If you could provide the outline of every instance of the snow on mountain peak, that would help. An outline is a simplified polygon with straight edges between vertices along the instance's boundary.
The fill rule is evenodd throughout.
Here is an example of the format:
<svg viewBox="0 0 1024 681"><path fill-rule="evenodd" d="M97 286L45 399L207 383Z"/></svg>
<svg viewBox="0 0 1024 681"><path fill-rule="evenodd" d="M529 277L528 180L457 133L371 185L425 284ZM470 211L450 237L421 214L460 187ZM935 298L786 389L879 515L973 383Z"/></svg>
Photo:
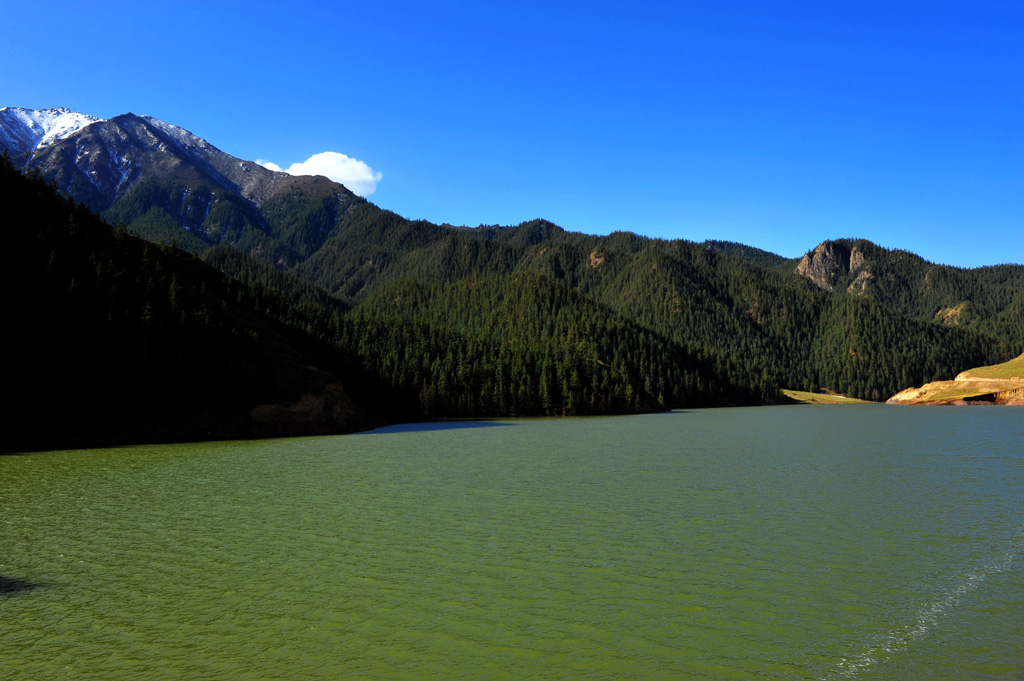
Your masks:
<svg viewBox="0 0 1024 681"><path fill-rule="evenodd" d="M209 150L213 147L207 141L180 127L166 122L148 115L141 115L140 118L162 131L184 148L190 150L197 149L205 151Z"/></svg>
<svg viewBox="0 0 1024 681"><path fill-rule="evenodd" d="M66 138L93 123L104 120L94 116L73 112L63 107L39 110L9 107L0 108L0 143L17 153L32 151Z"/></svg>

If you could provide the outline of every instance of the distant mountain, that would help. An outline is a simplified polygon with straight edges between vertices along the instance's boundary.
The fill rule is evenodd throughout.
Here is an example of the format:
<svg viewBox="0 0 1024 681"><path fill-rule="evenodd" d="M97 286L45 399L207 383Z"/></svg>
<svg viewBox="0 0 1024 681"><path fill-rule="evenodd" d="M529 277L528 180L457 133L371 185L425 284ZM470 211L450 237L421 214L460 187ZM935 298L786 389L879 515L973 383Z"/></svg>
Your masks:
<svg viewBox="0 0 1024 681"><path fill-rule="evenodd" d="M35 110L0 108L0 138L16 169L36 171L61 190L110 220L157 242L174 242L194 252L225 242L260 256L264 261L289 266L320 246L330 226L329 219L319 219L312 229L302 221L304 214L325 212L336 218L351 205L363 201L341 185L323 177L294 176L230 156L191 132L152 117L126 114L105 120L61 109Z"/></svg>
<svg viewBox="0 0 1024 681"><path fill-rule="evenodd" d="M409 220L372 204L325 178L288 176L230 156L190 132L150 117L127 114L105 121L20 110L0 119L14 121L4 139L22 140L15 162L128 230L157 243L176 244L258 290L269 289L315 320L302 325L344 352L346 369L365 390L360 399L396 418L522 414L623 413L669 407L764 403L780 399L780 389L831 390L862 399L881 400L903 389L975 366L999 363L1024 351L1024 265L963 270L933 265L913 255L858 240L826 241L798 261L737 243L654 240L623 231L600 237L571 232L540 218L512 227L465 228ZM38 121L30 135L26 121ZM535 317L530 306L547 311Z"/></svg>
<svg viewBox="0 0 1024 681"><path fill-rule="evenodd" d="M38 110L5 107L0 110L0 153L5 153L14 158L19 158L67 137L79 131L88 125L103 120L93 116L72 112L65 108Z"/></svg>
<svg viewBox="0 0 1024 681"><path fill-rule="evenodd" d="M299 188L305 190L320 183L327 192L348 191L324 178L321 182L269 170L255 163L239 159L221 151L203 139L181 128L152 117L128 113L105 120L61 108L36 111L24 109L0 108L0 152L6 151L18 169L37 169L45 178L56 180L57 188L98 211L105 210L146 180L180 183L192 187L203 186L231 191L258 206L271 197Z"/></svg>

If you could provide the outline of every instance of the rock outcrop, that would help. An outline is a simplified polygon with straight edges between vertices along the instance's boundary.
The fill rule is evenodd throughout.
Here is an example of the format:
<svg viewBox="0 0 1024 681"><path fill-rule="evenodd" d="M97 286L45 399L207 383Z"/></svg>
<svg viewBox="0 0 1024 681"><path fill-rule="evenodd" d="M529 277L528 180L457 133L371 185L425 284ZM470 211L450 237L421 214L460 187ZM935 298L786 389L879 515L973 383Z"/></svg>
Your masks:
<svg viewBox="0 0 1024 681"><path fill-rule="evenodd" d="M857 246L849 247L842 242L826 241L820 244L812 251L804 255L794 271L799 275L806 277L822 289L833 290L842 278L864 267L866 262L864 254ZM858 275L856 280L848 286L848 292L863 294L867 283L873 276L869 271L863 270Z"/></svg>
<svg viewBox="0 0 1024 681"><path fill-rule="evenodd" d="M804 255L796 269L796 273L809 279L819 287L828 290L833 290L837 280L849 272L850 264L850 252L844 245L829 241L825 241L817 246L812 252Z"/></svg>
<svg viewBox="0 0 1024 681"><path fill-rule="evenodd" d="M865 270L860 272L852 283L847 288L847 293L858 295L862 295L865 293L868 282L874 277L869 271Z"/></svg>

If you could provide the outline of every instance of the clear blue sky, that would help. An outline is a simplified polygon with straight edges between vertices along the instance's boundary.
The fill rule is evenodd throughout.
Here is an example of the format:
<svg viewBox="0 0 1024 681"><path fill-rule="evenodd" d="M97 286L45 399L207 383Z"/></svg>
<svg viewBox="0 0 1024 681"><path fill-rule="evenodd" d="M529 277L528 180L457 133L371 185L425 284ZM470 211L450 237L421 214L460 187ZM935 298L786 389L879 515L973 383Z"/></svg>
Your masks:
<svg viewBox="0 0 1024 681"><path fill-rule="evenodd" d="M342 152L383 174L371 201L406 216L456 224L512 224L542 216L570 230L599 234L623 229L662 238L725 239L796 257L826 238L864 237L888 247L908 249L936 262L968 266L1024 261L1024 1L679 2L632 5L619 2L291 2L138 3L134 2L4 2L0 61L0 105L40 108L60 106L106 118L132 110L182 126L235 156L287 166L323 151Z"/></svg>

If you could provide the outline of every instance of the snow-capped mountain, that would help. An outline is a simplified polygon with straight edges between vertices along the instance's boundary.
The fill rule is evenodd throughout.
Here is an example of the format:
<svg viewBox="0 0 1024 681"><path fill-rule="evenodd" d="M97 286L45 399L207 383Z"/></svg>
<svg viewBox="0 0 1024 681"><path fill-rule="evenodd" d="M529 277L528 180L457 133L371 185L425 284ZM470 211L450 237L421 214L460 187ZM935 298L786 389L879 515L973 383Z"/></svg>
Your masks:
<svg viewBox="0 0 1024 681"><path fill-rule="evenodd" d="M91 124L102 121L99 117L74 112L62 107L49 109L35 110L21 108L5 107L0 109L0 153L6 152L11 156L15 156L38 149L74 134Z"/></svg>
<svg viewBox="0 0 1024 681"><path fill-rule="evenodd" d="M313 178L294 177L227 154L205 140L182 128L149 116L127 113L106 120L62 108L35 110L7 107L0 110L0 153L6 151L20 170L37 169L45 176L55 180L59 189L99 210L107 208L146 179L172 180L191 186L206 186L236 193L258 205L271 196L291 187L309 184ZM320 177L316 182L332 185L331 190L342 186Z"/></svg>
<svg viewBox="0 0 1024 681"><path fill-rule="evenodd" d="M337 217L317 225L297 225L291 211L326 200L328 213L336 216L358 198L342 185L320 176L294 176L234 157L187 130L152 117L127 113L106 120L62 108L41 110L0 108L0 153L6 152L18 170L33 170L55 183L59 190L100 213L113 223L121 223L153 240L172 240L198 251L210 244L228 243L252 252L258 252L276 264L303 258L322 243ZM275 208L273 216L264 215L263 205L271 199L288 202L288 209Z"/></svg>

